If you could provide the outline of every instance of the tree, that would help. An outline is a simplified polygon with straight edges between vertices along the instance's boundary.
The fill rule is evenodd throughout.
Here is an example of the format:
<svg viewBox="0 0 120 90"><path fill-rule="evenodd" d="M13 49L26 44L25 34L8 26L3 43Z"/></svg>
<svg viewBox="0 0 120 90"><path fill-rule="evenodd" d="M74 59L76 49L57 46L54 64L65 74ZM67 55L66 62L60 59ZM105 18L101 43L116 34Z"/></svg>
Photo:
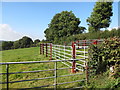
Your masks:
<svg viewBox="0 0 120 90"><path fill-rule="evenodd" d="M34 39L34 44L36 44L40 42L39 38L38 40L37 38L35 41Z"/></svg>
<svg viewBox="0 0 120 90"><path fill-rule="evenodd" d="M32 39L26 36L23 37L23 38L19 40L21 44L21 48L25 48L30 47L33 43Z"/></svg>
<svg viewBox="0 0 120 90"><path fill-rule="evenodd" d="M54 41L56 38L58 40L63 37L66 36L68 37L69 36L81 33L85 30L80 30L85 28L81 28L77 25L79 25L81 21L80 22L79 18L75 18L77 17L71 12L73 11L67 12L69 11L62 11L62 12L55 15L48 26L48 28L44 31L46 39L52 41Z"/></svg>
<svg viewBox="0 0 120 90"><path fill-rule="evenodd" d="M11 41L3 41L2 44L2 50L8 50L13 48L13 42Z"/></svg>
<svg viewBox="0 0 120 90"><path fill-rule="evenodd" d="M16 49L17 49L21 47L21 44L19 40L18 40L16 41L15 41L13 45L15 50Z"/></svg>
<svg viewBox="0 0 120 90"><path fill-rule="evenodd" d="M93 9L93 13L92 11L90 18L89 16L88 19L86 21L88 22L89 28L88 27L89 32L95 32L100 31L101 28L105 28L109 27L111 21L110 17L113 15L112 8L112 3L114 2L99 2L102 0L98 0L98 3L97 1Z"/></svg>
<svg viewBox="0 0 120 90"><path fill-rule="evenodd" d="M20 40L14 42L14 47L15 49L20 48L25 48L30 47L33 43L32 39L26 36L25 35L22 39L18 39Z"/></svg>

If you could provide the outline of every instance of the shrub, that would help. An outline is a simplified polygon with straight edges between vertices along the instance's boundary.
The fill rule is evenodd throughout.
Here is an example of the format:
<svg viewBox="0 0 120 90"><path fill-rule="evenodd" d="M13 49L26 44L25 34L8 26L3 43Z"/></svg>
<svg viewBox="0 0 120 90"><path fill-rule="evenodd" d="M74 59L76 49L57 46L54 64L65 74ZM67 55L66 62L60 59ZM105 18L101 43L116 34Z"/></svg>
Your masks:
<svg viewBox="0 0 120 90"><path fill-rule="evenodd" d="M89 65L92 67L95 67L96 71L96 73L98 73L106 71L107 67L107 66L114 65L118 65L119 67L120 63L120 39L119 37L115 37L113 38L109 38L104 40L101 44L95 45L91 45L89 49L89 59L90 57L89 61ZM115 70L118 71L115 73L119 72L120 72L120 71ZM117 68L116 66L115 68Z"/></svg>

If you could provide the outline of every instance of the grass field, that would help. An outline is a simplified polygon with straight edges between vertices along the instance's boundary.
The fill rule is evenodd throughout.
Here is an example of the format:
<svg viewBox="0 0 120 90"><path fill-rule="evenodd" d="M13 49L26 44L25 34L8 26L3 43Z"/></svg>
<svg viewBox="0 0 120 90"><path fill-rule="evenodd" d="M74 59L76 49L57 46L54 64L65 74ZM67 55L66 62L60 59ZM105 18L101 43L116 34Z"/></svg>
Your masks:
<svg viewBox="0 0 120 90"><path fill-rule="evenodd" d="M1 51L0 54L2 51L2 62L14 62L31 61L38 61L49 60L49 57L45 57L45 56L39 54L39 47L34 47L30 48L20 49L11 50ZM44 63L28 64L11 65L10 66L9 71L11 72L15 72L30 71L41 70L54 69L54 63L52 62L48 62L50 63ZM15 74L9 75L9 80L12 81L23 80L39 78L49 77L54 76L54 71L48 71L46 72L33 73ZM38 87L44 85L52 84L54 83L54 79L47 79L43 80L39 80L23 82L9 84L9 87L12 88L25 88ZM85 79L85 75L77 75L75 76L59 77L57 79L57 81L58 83L67 82L83 79ZM71 88L80 86L86 84L83 82L79 82L77 83L73 83L61 85L58 85L57 88ZM57 75L59 76L60 75L65 75L72 74L70 69L66 69L68 70L57 70ZM57 68L66 68L68 67L63 64L59 62L57 64ZM2 75L2 81L6 81L6 76L4 75ZM2 66L2 72L6 73L5 67L6 66ZM5 88L6 88L6 84L3 84L2 87ZM51 87L47 87L49 88L53 88L53 86L49 86Z"/></svg>
<svg viewBox="0 0 120 90"><path fill-rule="evenodd" d="M45 55L40 55L39 52L39 47L32 47L34 48L30 48L18 49L12 50L0 51L1 54L2 52L2 61L0 62L14 62L31 61L40 61L49 60L49 57L45 57ZM57 88L72 88L74 87L85 86L85 89L89 88L94 89L96 88L101 89L110 88L108 89L115 87L115 85L118 85L120 81L119 77L118 79L110 78L108 72L103 73L105 74L95 75L97 76L91 75L93 76L89 78L89 83L86 87L85 82L71 83L70 84L58 85ZM44 63L28 64L10 65L9 71L12 72L17 72L30 71L41 70L54 69L54 63L52 62L48 62L50 63ZM12 81L23 80L39 78L49 77L54 76L54 71L46 71L48 72L31 73L17 74L13 74L9 75L9 80ZM54 79L47 79L43 80L39 80L23 82L9 84L9 87L12 88L26 88L39 87L39 86L52 84L54 83ZM74 81L82 79L85 79L85 75L84 74L82 75L71 76L63 77L58 77L57 80L58 83ZM70 69L66 69L68 70L57 70L57 76L64 75L72 74ZM67 68L67 66L66 66L60 62L57 63L57 68ZM6 73L5 66L1 66L2 70L1 69L0 73L2 72ZM6 77L5 75L1 75L2 77L2 81L6 81ZM4 84L3 83L2 88L6 88L6 84ZM49 86L51 87L45 87L48 88L54 88L54 86ZM119 90L120 88L117 87L117 90ZM78 71L77 73L79 73Z"/></svg>

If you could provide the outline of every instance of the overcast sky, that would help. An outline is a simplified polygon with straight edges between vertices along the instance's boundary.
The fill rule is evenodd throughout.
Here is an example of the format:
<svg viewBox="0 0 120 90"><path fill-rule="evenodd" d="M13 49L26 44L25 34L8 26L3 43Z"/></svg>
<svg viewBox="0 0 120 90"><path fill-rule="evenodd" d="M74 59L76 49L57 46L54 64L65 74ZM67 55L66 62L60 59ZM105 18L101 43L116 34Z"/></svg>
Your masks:
<svg viewBox="0 0 120 90"><path fill-rule="evenodd" d="M24 36L28 36L32 38L34 40L38 38L39 40L45 39L44 35L44 31L48 26L48 25L55 14L59 13L66 10L69 11L73 11L77 18L80 18L81 21L80 26L88 27L87 24L86 20L90 15L95 4L95 2L59 2L3 2L2 5L2 23L0 26L0 40L9 40L14 41L19 39L23 37ZM113 7L113 15L111 19L112 19L112 24L111 22L110 28L114 27L118 27L118 3L116 2L114 2Z"/></svg>

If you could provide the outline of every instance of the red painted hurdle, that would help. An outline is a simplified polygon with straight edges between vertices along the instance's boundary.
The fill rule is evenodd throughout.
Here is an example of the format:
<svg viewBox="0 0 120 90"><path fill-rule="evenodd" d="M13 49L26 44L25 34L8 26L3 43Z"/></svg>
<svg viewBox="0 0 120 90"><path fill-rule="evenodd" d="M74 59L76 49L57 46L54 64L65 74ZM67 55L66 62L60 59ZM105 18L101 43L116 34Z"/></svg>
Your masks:
<svg viewBox="0 0 120 90"><path fill-rule="evenodd" d="M72 42L71 46L66 46L66 43L63 44L65 45L55 45L51 43L46 43L40 44L40 54L44 54L42 55L46 54L46 57L50 57L50 60L60 59L62 60L66 60L80 58L85 59L82 61L81 59L81 62L83 62L83 64L76 63L75 61L69 62L67 62L71 64L71 66L69 64L62 62L64 64L68 66L69 67L73 67L72 68L71 72L74 73L76 72L76 69L83 71L83 70L76 67L76 65L79 66L77 65L84 67L84 68L86 67L85 62L86 64L86 58L88 58L88 56L86 56L86 53L89 53L85 50L87 49L89 45L93 44L96 45L104 40L98 40L94 39L96 40L79 40ZM83 55L82 55L78 53L83 53Z"/></svg>

